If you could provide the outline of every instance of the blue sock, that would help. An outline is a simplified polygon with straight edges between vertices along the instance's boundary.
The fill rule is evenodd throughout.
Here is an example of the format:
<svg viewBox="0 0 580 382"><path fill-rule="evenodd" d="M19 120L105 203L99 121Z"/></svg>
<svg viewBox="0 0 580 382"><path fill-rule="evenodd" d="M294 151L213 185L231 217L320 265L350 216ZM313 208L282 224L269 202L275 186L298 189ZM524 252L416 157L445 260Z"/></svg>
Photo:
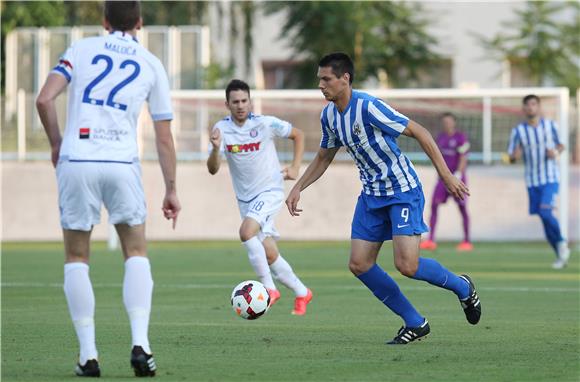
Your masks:
<svg viewBox="0 0 580 382"><path fill-rule="evenodd" d="M558 220L554 216L551 209L547 209L541 208L539 214L542 221L547 240L555 251L557 252L557 246L559 242L563 240Z"/></svg>
<svg viewBox="0 0 580 382"><path fill-rule="evenodd" d="M382 269L376 263L368 271L357 276L373 294L391 310L403 319L406 327L420 327L425 321L424 317L419 314L413 306L402 293L394 280Z"/></svg>
<svg viewBox="0 0 580 382"><path fill-rule="evenodd" d="M453 291L460 299L466 299L469 295L469 287L466 281L445 268L437 261L433 259L420 257L418 260L418 267L416 273L412 278L425 281L433 285Z"/></svg>

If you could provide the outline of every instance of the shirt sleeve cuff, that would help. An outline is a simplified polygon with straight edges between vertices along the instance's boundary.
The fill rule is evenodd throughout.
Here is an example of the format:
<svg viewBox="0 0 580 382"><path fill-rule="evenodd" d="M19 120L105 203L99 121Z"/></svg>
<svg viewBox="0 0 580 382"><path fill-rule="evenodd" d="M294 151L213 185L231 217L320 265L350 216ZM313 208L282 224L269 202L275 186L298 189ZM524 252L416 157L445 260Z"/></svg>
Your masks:
<svg viewBox="0 0 580 382"><path fill-rule="evenodd" d="M173 114L171 113L162 113L158 114L151 114L151 117L153 121L172 120L173 118Z"/></svg>
<svg viewBox="0 0 580 382"><path fill-rule="evenodd" d="M59 74L61 75L69 82L71 81L71 77L70 75L64 68L57 66L50 72L53 73Z"/></svg>

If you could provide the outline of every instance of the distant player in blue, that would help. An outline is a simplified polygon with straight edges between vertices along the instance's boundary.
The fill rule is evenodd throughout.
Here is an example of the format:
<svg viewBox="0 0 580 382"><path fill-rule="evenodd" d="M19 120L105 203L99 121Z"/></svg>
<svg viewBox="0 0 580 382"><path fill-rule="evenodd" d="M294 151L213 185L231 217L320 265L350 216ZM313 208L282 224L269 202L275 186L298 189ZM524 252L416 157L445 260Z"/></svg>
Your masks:
<svg viewBox="0 0 580 382"><path fill-rule="evenodd" d="M326 99L331 102L321 112L322 137L319 150L315 158L290 192L286 202L291 215L298 216L302 210L298 208L300 192L313 183L326 171L340 147L344 147L354 160L359 170L363 188L354 213L351 235L351 252L349 264L350 271L366 285L381 302L404 320L404 325L388 344L406 344L426 336L431 331L428 322L413 306L403 294L396 283L376 262L383 241L393 240L395 266L403 275L450 290L458 296L468 322L474 325L479 322L481 314L481 304L472 281L467 275L458 276L446 269L437 260L419 257L420 234L429 231L423 220L424 197L420 181L411 162L399 149L396 139L402 134L416 139L430 158L450 193L459 200L468 195L468 188L450 172L433 138L426 129L395 110L381 100L368 94L353 90L354 67L351 58L343 53L332 53L320 59L318 71L319 87Z"/></svg>
<svg viewBox="0 0 580 382"><path fill-rule="evenodd" d="M546 237L556 254L556 260L551 266L555 269L561 269L565 267L571 254L566 241L562 236L558 220L554 217L555 199L558 193L559 185L559 168L557 163L559 155L565 148L560 142L555 122L541 117L541 111L540 98L535 95L527 95L523 100L523 109L526 119L512 129L508 150L509 159L512 164L521 156L522 152L525 166L525 176L529 199L529 213L539 215L543 224Z"/></svg>

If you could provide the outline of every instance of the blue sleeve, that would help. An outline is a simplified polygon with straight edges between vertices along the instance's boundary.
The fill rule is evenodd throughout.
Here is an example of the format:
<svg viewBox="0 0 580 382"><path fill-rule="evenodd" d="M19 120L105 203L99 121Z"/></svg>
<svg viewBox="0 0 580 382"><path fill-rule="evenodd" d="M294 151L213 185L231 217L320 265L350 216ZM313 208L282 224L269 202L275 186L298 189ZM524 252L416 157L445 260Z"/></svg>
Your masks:
<svg viewBox="0 0 580 382"><path fill-rule="evenodd" d="M368 111L367 116L369 119L370 124L391 136L398 137L404 130L408 126L409 118L398 112L382 101L378 99L368 103Z"/></svg>
<svg viewBox="0 0 580 382"><path fill-rule="evenodd" d="M560 145L561 143L559 137L557 126L554 121L551 121L551 124L552 134L555 145Z"/></svg>
<svg viewBox="0 0 580 382"><path fill-rule="evenodd" d="M509 141L507 150L509 155L513 155L514 152L516 148L520 145L520 141L519 134L516 126L512 130Z"/></svg>
<svg viewBox="0 0 580 382"><path fill-rule="evenodd" d="M320 145L320 147L326 149L339 147L343 146L342 142L336 137L336 135L330 126L326 113L328 108L326 108L322 111L320 120L321 124L322 135Z"/></svg>

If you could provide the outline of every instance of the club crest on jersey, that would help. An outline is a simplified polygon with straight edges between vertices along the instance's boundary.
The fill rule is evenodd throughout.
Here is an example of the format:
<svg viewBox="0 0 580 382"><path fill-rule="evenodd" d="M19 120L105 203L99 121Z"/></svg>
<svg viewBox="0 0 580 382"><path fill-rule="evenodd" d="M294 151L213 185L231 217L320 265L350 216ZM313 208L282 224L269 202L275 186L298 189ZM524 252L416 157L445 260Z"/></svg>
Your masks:
<svg viewBox="0 0 580 382"><path fill-rule="evenodd" d="M256 143L240 144L226 145L226 148L228 152L233 153L248 152L259 151L261 142L254 142Z"/></svg>
<svg viewBox="0 0 580 382"><path fill-rule="evenodd" d="M353 126L353 132L357 135L359 135L361 132L362 131L360 125L359 126L358 122L355 122Z"/></svg>
<svg viewBox="0 0 580 382"><path fill-rule="evenodd" d="M254 138L257 137L258 133L258 131L257 130L253 128L252 130L251 128L249 135L250 133L250 137Z"/></svg>
<svg viewBox="0 0 580 382"><path fill-rule="evenodd" d="M79 129L79 139L89 139L90 137L90 128L86 127L83 127Z"/></svg>

